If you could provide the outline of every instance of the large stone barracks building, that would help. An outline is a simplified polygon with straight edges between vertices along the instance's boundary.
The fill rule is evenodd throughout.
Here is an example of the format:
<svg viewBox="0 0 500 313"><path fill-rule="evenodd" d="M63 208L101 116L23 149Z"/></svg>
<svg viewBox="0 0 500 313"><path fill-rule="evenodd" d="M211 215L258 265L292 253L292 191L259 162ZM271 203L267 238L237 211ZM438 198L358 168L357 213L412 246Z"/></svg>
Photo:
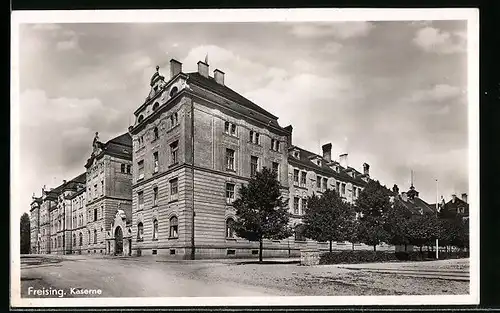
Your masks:
<svg viewBox="0 0 500 313"><path fill-rule="evenodd" d="M303 238L301 227L301 220L308 197L314 193L320 194L328 188L337 190L346 202L353 202L370 178L368 164L362 164L362 173L349 166L346 153L336 160L332 158L331 144L324 144L322 154L315 154L292 144L292 126L283 127L279 125L278 118L226 86L224 72L216 68L210 76L208 63L199 61L197 72L184 73L180 62L171 59L169 77L162 76L157 69L150 81L150 93L134 112L135 121L126 133L104 143L100 142L97 133L92 146L92 152L85 166L85 173L51 190L43 190L42 198L33 196L31 208L32 253L55 253L68 254L97 253L117 255L162 255L174 258L217 258L258 256L258 243L236 237L231 225L236 218L232 203L238 195L239 188L264 167L276 169L282 188L282 194L292 216L291 221L296 230L294 236L280 241L264 241L264 256L297 256L303 248L329 249L327 243L319 243ZM351 244L340 242L335 244L336 249L351 249ZM378 249L390 249L388 245Z"/></svg>

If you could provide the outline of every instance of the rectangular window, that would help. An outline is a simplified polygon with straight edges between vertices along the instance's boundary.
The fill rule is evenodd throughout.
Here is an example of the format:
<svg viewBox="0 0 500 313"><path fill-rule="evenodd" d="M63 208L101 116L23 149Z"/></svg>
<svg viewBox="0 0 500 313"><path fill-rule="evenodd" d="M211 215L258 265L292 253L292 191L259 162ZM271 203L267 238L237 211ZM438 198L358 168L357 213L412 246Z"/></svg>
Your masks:
<svg viewBox="0 0 500 313"><path fill-rule="evenodd" d="M225 123L224 132L229 135L234 136L236 136L236 125L226 121Z"/></svg>
<svg viewBox="0 0 500 313"><path fill-rule="evenodd" d="M298 197L294 197L294 214L298 215L299 213L299 199Z"/></svg>
<svg viewBox="0 0 500 313"><path fill-rule="evenodd" d="M255 139L254 143L256 144L260 144L259 133L255 133Z"/></svg>
<svg viewBox="0 0 500 313"><path fill-rule="evenodd" d="M294 169L294 171L293 180L294 184L298 184L299 182L299 171L298 169Z"/></svg>
<svg viewBox="0 0 500 313"><path fill-rule="evenodd" d="M279 141L275 139L272 139L271 142L271 149L275 151L279 151Z"/></svg>
<svg viewBox="0 0 500 313"><path fill-rule="evenodd" d="M230 123L226 121L225 124L224 131L226 134L230 134Z"/></svg>
<svg viewBox="0 0 500 313"><path fill-rule="evenodd" d="M235 124L231 124L230 134L233 136L236 136L236 126Z"/></svg>
<svg viewBox="0 0 500 313"><path fill-rule="evenodd" d="M277 179L279 180L280 174L279 167L279 163L275 162L272 162L272 170L275 171L276 175L277 175Z"/></svg>
<svg viewBox="0 0 500 313"><path fill-rule="evenodd" d="M251 177L255 177L258 170L258 157L252 156L251 157L251 171L250 173Z"/></svg>
<svg viewBox="0 0 500 313"><path fill-rule="evenodd" d="M138 178L139 180L144 178L144 160L142 160L138 162Z"/></svg>
<svg viewBox="0 0 500 313"><path fill-rule="evenodd" d="M174 142L170 144L171 162L171 164L176 164L178 161L178 141L174 141Z"/></svg>
<svg viewBox="0 0 500 313"><path fill-rule="evenodd" d="M153 206L156 206L157 205L158 197L158 187L154 187L153 190Z"/></svg>
<svg viewBox="0 0 500 313"><path fill-rule="evenodd" d="M302 201L301 206L302 206L301 208L301 212L303 215L307 207L307 199L303 199L305 198L301 199L301 203Z"/></svg>
<svg viewBox="0 0 500 313"><path fill-rule="evenodd" d="M321 177L319 176L317 176L316 180L316 184L318 189L321 189Z"/></svg>
<svg viewBox="0 0 500 313"><path fill-rule="evenodd" d="M177 125L178 125L178 115L176 111L175 113L173 113L170 117L170 121L171 127L173 127Z"/></svg>
<svg viewBox="0 0 500 313"><path fill-rule="evenodd" d="M342 187L341 192L342 193L340 194L345 195L346 189L346 184L344 183L342 183L341 189Z"/></svg>
<svg viewBox="0 0 500 313"><path fill-rule="evenodd" d="M230 183L226 183L226 203L231 204L232 204L235 198L235 184Z"/></svg>
<svg viewBox="0 0 500 313"><path fill-rule="evenodd" d="M141 192L138 192L138 206L139 210L145 209L144 208L144 195L143 191L139 191Z"/></svg>
<svg viewBox="0 0 500 313"><path fill-rule="evenodd" d="M98 192L97 183L96 185L95 183L94 188L94 194L97 198Z"/></svg>
<svg viewBox="0 0 500 313"><path fill-rule="evenodd" d="M259 144L260 142L259 137L259 133L252 131L250 131L250 142L254 143L255 144Z"/></svg>
<svg viewBox="0 0 500 313"><path fill-rule="evenodd" d="M176 200L178 200L178 180L179 179L175 178L171 180L170 181L170 195L171 201Z"/></svg>
<svg viewBox="0 0 500 313"><path fill-rule="evenodd" d="M121 173L125 173L125 164L121 164Z"/></svg>
<svg viewBox="0 0 500 313"><path fill-rule="evenodd" d="M94 210L94 221L97 221L98 216L98 212L96 207Z"/></svg>
<svg viewBox="0 0 500 313"><path fill-rule="evenodd" d="M306 178L307 172L301 172L301 176L300 179L301 177L300 184L303 187L307 186L306 185Z"/></svg>
<svg viewBox="0 0 500 313"><path fill-rule="evenodd" d="M127 165L127 174L131 174L131 165Z"/></svg>
<svg viewBox="0 0 500 313"><path fill-rule="evenodd" d="M159 171L159 167L158 152L154 152L153 154L154 168L153 172L156 173Z"/></svg>
<svg viewBox="0 0 500 313"><path fill-rule="evenodd" d="M235 170L235 162L234 157L235 151L231 149L226 149L226 168L229 170Z"/></svg>
<svg viewBox="0 0 500 313"><path fill-rule="evenodd" d="M101 183L101 195L104 195L104 180L102 180Z"/></svg>
<svg viewBox="0 0 500 313"><path fill-rule="evenodd" d="M336 189L337 193L340 193L340 182L336 182Z"/></svg>
<svg viewBox="0 0 500 313"><path fill-rule="evenodd" d="M323 178L323 185L322 183L323 190L326 190L327 188L327 178Z"/></svg>

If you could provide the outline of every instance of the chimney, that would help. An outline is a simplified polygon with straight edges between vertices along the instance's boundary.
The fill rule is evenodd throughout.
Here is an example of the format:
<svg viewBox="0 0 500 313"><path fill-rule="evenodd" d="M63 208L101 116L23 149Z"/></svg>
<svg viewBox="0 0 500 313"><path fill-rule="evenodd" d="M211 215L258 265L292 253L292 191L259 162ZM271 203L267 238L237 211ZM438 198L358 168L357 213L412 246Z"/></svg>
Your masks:
<svg viewBox="0 0 500 313"><path fill-rule="evenodd" d="M214 72L214 77L215 81L219 84L224 85L224 77L225 73L218 69L215 69Z"/></svg>
<svg viewBox="0 0 500 313"><path fill-rule="evenodd" d="M198 64L198 73L203 76L208 78L209 74L209 68L208 64L202 61L200 61L196 64Z"/></svg>
<svg viewBox="0 0 500 313"><path fill-rule="evenodd" d="M348 154L346 153L339 155L339 161L340 165L346 169L347 169L348 165L348 158L347 160Z"/></svg>
<svg viewBox="0 0 500 313"><path fill-rule="evenodd" d="M63 184L66 184L68 182L65 180L63 180Z"/></svg>
<svg viewBox="0 0 500 313"><path fill-rule="evenodd" d="M287 147L291 147L292 145L292 133L293 129L292 125L288 125L290 126L284 127L285 132L286 131L290 133L287 136Z"/></svg>
<svg viewBox="0 0 500 313"><path fill-rule="evenodd" d="M32 198L33 199L35 199L35 193L33 191Z"/></svg>
<svg viewBox="0 0 500 313"><path fill-rule="evenodd" d="M323 157L327 162L331 162L331 156L332 144L330 143L328 143L322 146Z"/></svg>
<svg viewBox="0 0 500 313"><path fill-rule="evenodd" d="M402 200L405 202L407 202L408 199L407 196L406 192L402 192L401 195Z"/></svg>
<svg viewBox="0 0 500 313"><path fill-rule="evenodd" d="M392 189L392 190L397 196L399 193L399 189L397 185L395 183Z"/></svg>
<svg viewBox="0 0 500 313"><path fill-rule="evenodd" d="M457 198L455 194L452 194L452 203L455 203L456 199Z"/></svg>
<svg viewBox="0 0 500 313"><path fill-rule="evenodd" d="M370 168L369 164L365 163L363 165L363 169L364 175L369 176L369 168ZM398 186L396 185L395 185L396 187Z"/></svg>
<svg viewBox="0 0 500 313"><path fill-rule="evenodd" d="M467 193L462 193L461 197L464 202L467 203Z"/></svg>
<svg viewBox="0 0 500 313"><path fill-rule="evenodd" d="M182 63L174 59L171 59L170 62L170 80L178 74L182 72Z"/></svg>

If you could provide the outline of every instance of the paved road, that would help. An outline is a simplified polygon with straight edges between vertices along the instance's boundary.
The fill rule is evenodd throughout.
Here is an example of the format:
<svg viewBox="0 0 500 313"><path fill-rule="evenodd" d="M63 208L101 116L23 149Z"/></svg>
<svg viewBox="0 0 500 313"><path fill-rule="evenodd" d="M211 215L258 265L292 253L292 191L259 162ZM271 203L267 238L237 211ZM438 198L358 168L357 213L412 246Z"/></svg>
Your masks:
<svg viewBox="0 0 500 313"><path fill-rule="evenodd" d="M321 265L309 267L287 262L275 264L240 264L243 260L230 260L170 261L147 257L135 258L114 258L94 256L64 256L63 258L50 256L47 260L39 257L22 259L21 272L21 292L23 297L28 296L28 288L61 288L69 292L69 288L102 289L101 297L182 297L271 296L401 295L412 295L469 294L468 267L468 259L424 262L410 262L345 265ZM456 279L457 275L467 277L463 279ZM439 277L449 275L456 277Z"/></svg>
<svg viewBox="0 0 500 313"><path fill-rule="evenodd" d="M157 297L196 296L204 297L217 296L261 296L284 295L288 293L270 288L251 286L244 286L225 280L207 279L203 272L207 267L228 266L222 262L158 262L145 258L112 259L78 256L80 257L66 257L61 261L52 261L46 260L40 264L36 261L24 261L21 267L22 296L27 296L29 285L35 288L63 288L69 292L69 288L102 289L102 297Z"/></svg>

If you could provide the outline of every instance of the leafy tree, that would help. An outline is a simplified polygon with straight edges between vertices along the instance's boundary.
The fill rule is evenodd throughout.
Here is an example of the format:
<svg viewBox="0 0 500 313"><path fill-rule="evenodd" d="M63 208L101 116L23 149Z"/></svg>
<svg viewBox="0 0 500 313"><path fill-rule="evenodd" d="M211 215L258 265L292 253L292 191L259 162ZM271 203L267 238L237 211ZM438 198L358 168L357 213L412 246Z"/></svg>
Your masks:
<svg viewBox="0 0 500 313"><path fill-rule="evenodd" d="M396 200L388 211L386 216L384 225L386 230L388 234L388 243L395 245L405 245L405 251L407 250L407 246L410 242L409 238L408 229L410 222L411 214L400 202Z"/></svg>
<svg viewBox="0 0 500 313"><path fill-rule="evenodd" d="M304 235L309 238L322 242L329 241L330 245L330 252L332 252L332 241L344 241L350 239L350 235L352 231L352 222L354 219L354 210L341 199L336 191L327 188L321 197L314 194L308 198L308 204L303 218L303 222L305 227L304 231Z"/></svg>
<svg viewBox="0 0 500 313"><path fill-rule="evenodd" d="M420 251L422 252L422 247L425 245L432 245L435 240L439 234L439 224L437 218L435 214L425 214L421 215L413 215L408 226L408 235L410 243L416 246L420 247Z"/></svg>
<svg viewBox="0 0 500 313"><path fill-rule="evenodd" d="M253 241L259 241L259 262L262 262L263 239L272 239L279 240L289 237L292 233L288 225L289 221L289 213L282 200L279 180L278 182L276 172L264 167L261 172L257 172L254 178L251 179L247 185L243 185L239 191L239 197L234 201L233 205L236 210L236 220L234 224L235 231L238 236Z"/></svg>
<svg viewBox="0 0 500 313"><path fill-rule="evenodd" d="M384 224L384 220L387 213L391 206L389 198L389 193L388 189L380 185L379 181L370 180L360 194L356 202L356 210L360 215L360 219L358 237L361 242L374 247L374 251L376 251L376 246L381 242L387 242L389 235L385 229Z"/></svg>
<svg viewBox="0 0 500 313"><path fill-rule="evenodd" d="M30 219L28 214L24 213L21 217L20 222L20 242L21 254L29 254L30 252L30 236L31 238L30 229Z"/></svg>

